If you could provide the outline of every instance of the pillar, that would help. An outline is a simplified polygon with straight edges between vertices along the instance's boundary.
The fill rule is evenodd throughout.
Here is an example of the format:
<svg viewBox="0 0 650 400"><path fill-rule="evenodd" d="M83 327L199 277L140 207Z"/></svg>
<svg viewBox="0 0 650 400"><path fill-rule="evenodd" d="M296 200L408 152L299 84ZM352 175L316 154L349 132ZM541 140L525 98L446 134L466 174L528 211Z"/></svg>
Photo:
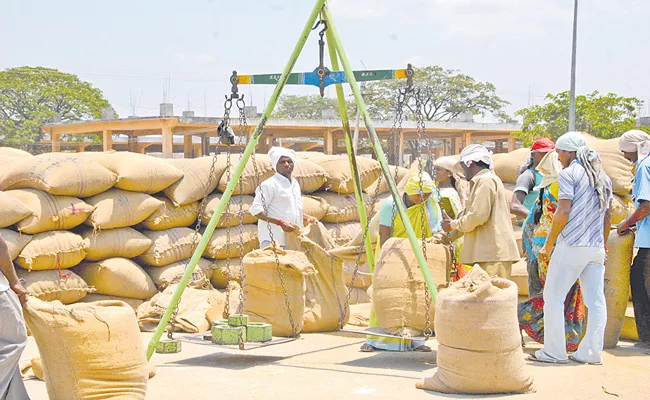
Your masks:
<svg viewBox="0 0 650 400"><path fill-rule="evenodd" d="M455 137L452 137L451 140L451 155L455 155L459 154L459 150L458 152L459 146L459 138Z"/></svg>
<svg viewBox="0 0 650 400"><path fill-rule="evenodd" d="M510 152L516 150L516 141L517 141L516 137L512 136L509 138L508 139L508 152Z"/></svg>
<svg viewBox="0 0 650 400"><path fill-rule="evenodd" d="M193 140L192 142L193 136L191 135L185 135L184 138L184 158L194 158L193 145Z"/></svg>
<svg viewBox="0 0 650 400"><path fill-rule="evenodd" d="M173 158L173 133L171 127L166 125L162 125L162 149L163 157L168 158Z"/></svg>
<svg viewBox="0 0 650 400"><path fill-rule="evenodd" d="M467 132L463 132L463 147L465 147L469 146L472 142L472 132L471 132L465 131Z"/></svg>
<svg viewBox="0 0 650 400"><path fill-rule="evenodd" d="M324 140L324 150L325 154L331 155L334 154L334 136L332 132L330 131L326 131L328 132L325 132L323 140Z"/></svg>
<svg viewBox="0 0 650 400"><path fill-rule="evenodd" d="M51 141L52 152L60 152L61 150L61 135L57 133L50 133Z"/></svg>
<svg viewBox="0 0 650 400"><path fill-rule="evenodd" d="M112 130L104 130L103 133L103 151L107 151L112 150Z"/></svg>
<svg viewBox="0 0 650 400"><path fill-rule="evenodd" d="M137 147L138 142L137 137L136 137L133 133L133 132L128 135L128 151L131 152L138 152L138 145Z"/></svg>
<svg viewBox="0 0 650 400"><path fill-rule="evenodd" d="M201 142L201 156L209 156L210 154L209 138L207 134L207 132L204 132L200 134Z"/></svg>
<svg viewBox="0 0 650 400"><path fill-rule="evenodd" d="M502 140L495 140L495 153L503 153L503 144L504 144Z"/></svg>

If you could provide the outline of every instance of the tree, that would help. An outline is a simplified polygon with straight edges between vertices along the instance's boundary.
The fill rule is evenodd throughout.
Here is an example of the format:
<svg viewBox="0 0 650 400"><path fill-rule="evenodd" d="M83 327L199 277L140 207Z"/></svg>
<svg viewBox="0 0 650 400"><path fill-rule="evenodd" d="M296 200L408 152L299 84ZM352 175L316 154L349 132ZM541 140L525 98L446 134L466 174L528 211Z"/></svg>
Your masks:
<svg viewBox="0 0 650 400"><path fill-rule="evenodd" d="M613 93L602 95L597 91L584 95L576 96L576 130L589 133L597 137L605 139L617 137L627 131L636 127L637 109L641 103L637 98L619 96ZM523 118L522 129L514 134L523 141L525 145L530 145L536 139L540 137L547 137L555 139L567 132L570 98L570 93L566 91L555 95L547 94L545 105L537 105L519 110L515 115ZM649 128L640 128L646 130Z"/></svg>
<svg viewBox="0 0 650 400"><path fill-rule="evenodd" d="M297 119L308 119L317 120L322 119L322 113L324 110L331 109L335 111L336 115L340 117L338 102L335 98L322 97L319 95L309 95L305 96L293 95L283 95L280 100L280 103L274 114L274 118ZM347 109L350 110L349 104Z"/></svg>
<svg viewBox="0 0 650 400"><path fill-rule="evenodd" d="M82 81L75 75L61 72L55 69L23 66L4 70L0 72L0 145L27 148L33 143L40 141L42 137L41 126L58 118L62 121L70 121L101 117L101 108L111 107L109 102L103 97L103 93L89 83Z"/></svg>

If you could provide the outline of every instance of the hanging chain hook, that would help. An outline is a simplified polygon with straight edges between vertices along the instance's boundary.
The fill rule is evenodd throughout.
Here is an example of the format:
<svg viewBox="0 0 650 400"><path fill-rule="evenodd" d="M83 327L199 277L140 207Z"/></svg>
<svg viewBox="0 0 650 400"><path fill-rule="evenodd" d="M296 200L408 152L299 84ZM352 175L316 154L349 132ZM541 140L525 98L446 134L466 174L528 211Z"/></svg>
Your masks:
<svg viewBox="0 0 650 400"><path fill-rule="evenodd" d="M311 29L315 30L321 25L323 25L323 29L319 33L320 38L318 43L319 45L319 66L317 70L320 85L319 85L321 97L324 97L325 84L324 80L329 74L329 70L325 69L324 60L324 50L325 46L324 35L328 29L328 25L326 20L322 19Z"/></svg>

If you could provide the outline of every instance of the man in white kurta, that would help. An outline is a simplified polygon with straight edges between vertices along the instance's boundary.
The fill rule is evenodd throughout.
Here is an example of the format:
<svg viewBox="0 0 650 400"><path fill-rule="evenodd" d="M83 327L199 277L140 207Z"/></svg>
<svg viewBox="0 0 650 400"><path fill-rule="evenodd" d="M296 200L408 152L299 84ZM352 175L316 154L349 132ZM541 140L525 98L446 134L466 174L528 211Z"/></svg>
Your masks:
<svg viewBox="0 0 650 400"><path fill-rule="evenodd" d="M303 207L302 196L299 183L292 175L296 158L296 152L290 149L279 147L272 147L268 153L277 174L266 180L257 188L254 200L249 212L258 217L258 238L262 249L269 247L274 240L281 248L287 248L287 240L286 233L299 231L304 225L318 222L317 218L303 214Z"/></svg>

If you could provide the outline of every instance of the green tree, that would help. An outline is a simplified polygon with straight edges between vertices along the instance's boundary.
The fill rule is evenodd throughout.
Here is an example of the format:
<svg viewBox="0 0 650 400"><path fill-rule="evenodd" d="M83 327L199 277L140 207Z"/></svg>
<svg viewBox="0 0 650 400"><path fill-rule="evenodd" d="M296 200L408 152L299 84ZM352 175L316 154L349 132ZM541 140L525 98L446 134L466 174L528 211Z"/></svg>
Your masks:
<svg viewBox="0 0 650 400"><path fill-rule="evenodd" d="M0 71L0 144L7 146L26 148L42 139L41 126L59 117L62 122L101 117L101 108L111 107L109 103L104 97L102 92L87 82L82 81L75 75L61 72L55 69L23 66ZM84 140L80 136L74 140Z"/></svg>
<svg viewBox="0 0 650 400"><path fill-rule="evenodd" d="M280 102L273 115L275 118L298 119L310 119L315 120L322 119L322 111L332 108L340 118L340 114L337 100L334 98L322 97L319 95L309 95L305 96L293 95L284 95L280 98ZM348 103L348 112L352 109Z"/></svg>
<svg viewBox="0 0 650 400"><path fill-rule="evenodd" d="M597 137L605 139L621 136L625 131L636 128L637 109L641 103L639 99L632 97L625 97L612 93L601 95L598 91L585 95L576 96L576 130L589 133ZM536 139L540 137L547 137L555 139L567 132L570 98L569 91L554 94L547 94L545 105L537 105L519 110L515 115L523 118L522 129L514 134L523 141L525 145L530 145ZM649 130L645 127L640 129Z"/></svg>

